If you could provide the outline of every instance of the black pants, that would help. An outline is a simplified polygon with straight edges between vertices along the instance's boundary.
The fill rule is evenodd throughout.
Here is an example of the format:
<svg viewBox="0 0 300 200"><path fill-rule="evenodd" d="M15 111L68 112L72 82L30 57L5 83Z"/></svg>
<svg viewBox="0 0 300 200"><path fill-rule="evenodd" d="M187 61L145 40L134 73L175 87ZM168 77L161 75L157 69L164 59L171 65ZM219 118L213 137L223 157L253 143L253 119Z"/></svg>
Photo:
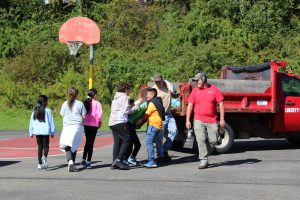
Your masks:
<svg viewBox="0 0 300 200"><path fill-rule="evenodd" d="M119 159L119 160L123 161L126 153L128 149L129 141L129 133L127 123L120 123L122 124L117 124L113 126L110 126L110 127L112 131L114 140L113 151L113 160Z"/></svg>
<svg viewBox="0 0 300 200"><path fill-rule="evenodd" d="M141 147L141 144L136 132L135 125L135 124L128 123L128 127L130 135L129 141L129 145L127 151L125 155L125 159L128 159L130 155L134 158L136 157ZM134 149L133 147L134 145Z"/></svg>
<svg viewBox="0 0 300 200"><path fill-rule="evenodd" d="M69 162L71 160L73 160L74 164L75 162L77 151L73 152L72 153L71 148L72 147L68 146L65 148L67 160Z"/></svg>
<svg viewBox="0 0 300 200"><path fill-rule="evenodd" d="M83 156L83 160L86 160L86 157L88 157L87 161L91 161L92 156L93 152L93 148L95 139L97 134L98 128L99 127L89 126L84 126L85 133L86 137L86 142L84 148Z"/></svg>
<svg viewBox="0 0 300 200"><path fill-rule="evenodd" d="M36 139L38 147L38 163L41 164L42 164L42 160L41 159L44 152L44 157L45 155L46 159L49 151L49 135L36 135Z"/></svg>

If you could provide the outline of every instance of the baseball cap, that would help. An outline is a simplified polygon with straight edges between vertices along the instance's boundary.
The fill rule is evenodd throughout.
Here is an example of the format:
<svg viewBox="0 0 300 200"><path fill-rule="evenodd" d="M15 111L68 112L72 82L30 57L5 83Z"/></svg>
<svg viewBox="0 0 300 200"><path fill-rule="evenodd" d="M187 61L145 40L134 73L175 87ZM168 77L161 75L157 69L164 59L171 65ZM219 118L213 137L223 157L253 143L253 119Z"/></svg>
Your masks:
<svg viewBox="0 0 300 200"><path fill-rule="evenodd" d="M155 74L152 78L153 81L162 81L163 80L163 76L160 74Z"/></svg>
<svg viewBox="0 0 300 200"><path fill-rule="evenodd" d="M203 73L197 73L193 79L192 77L192 81L198 81L200 79L204 81L206 79L206 75Z"/></svg>

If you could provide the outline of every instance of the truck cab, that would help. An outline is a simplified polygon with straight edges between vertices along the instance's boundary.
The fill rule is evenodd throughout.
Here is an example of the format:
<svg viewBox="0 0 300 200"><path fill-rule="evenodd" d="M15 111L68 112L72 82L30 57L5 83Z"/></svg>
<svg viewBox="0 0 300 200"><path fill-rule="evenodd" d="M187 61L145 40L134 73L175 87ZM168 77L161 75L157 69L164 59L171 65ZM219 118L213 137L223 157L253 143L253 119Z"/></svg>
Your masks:
<svg viewBox="0 0 300 200"><path fill-rule="evenodd" d="M287 73L278 73L279 85L280 90L278 95L283 98L278 101L279 106L274 128L274 131L282 132L290 134L295 131L294 135L300 134L300 125L299 121L300 117L300 77L293 74Z"/></svg>

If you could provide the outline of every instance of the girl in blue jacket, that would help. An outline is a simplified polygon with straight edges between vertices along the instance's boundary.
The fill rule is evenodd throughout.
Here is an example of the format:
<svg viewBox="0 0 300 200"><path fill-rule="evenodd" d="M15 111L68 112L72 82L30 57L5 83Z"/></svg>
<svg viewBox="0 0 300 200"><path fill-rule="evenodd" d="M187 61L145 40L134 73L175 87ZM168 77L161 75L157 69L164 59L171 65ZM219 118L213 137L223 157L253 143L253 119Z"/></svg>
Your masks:
<svg viewBox="0 0 300 200"><path fill-rule="evenodd" d="M47 107L48 102L48 98L44 95L40 95L38 98L37 103L31 115L30 121L29 132L31 139L35 134L38 147L38 168L39 170L48 168L47 157L49 149L49 136L54 137L55 129L55 127L53 117L51 110Z"/></svg>

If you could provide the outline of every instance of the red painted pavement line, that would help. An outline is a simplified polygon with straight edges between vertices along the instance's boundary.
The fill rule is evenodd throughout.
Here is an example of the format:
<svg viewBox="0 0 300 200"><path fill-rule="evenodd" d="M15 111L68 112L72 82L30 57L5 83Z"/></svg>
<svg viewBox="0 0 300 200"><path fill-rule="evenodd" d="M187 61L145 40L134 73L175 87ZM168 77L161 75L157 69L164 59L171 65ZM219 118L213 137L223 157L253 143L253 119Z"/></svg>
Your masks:
<svg viewBox="0 0 300 200"><path fill-rule="evenodd" d="M37 157L37 149L36 138L24 137L17 137L19 138L15 138L0 140L0 159L7 158L18 158L33 157ZM55 138L50 138L49 151L49 156L64 155L64 153L60 150L59 149L59 143L60 137L58 136L53 137ZM96 137L96 139L94 145L94 149L96 149L104 147L113 144L113 138L111 137ZM78 150L78 151L82 151L85 143L85 137L83 137L83 141L81 145Z"/></svg>

